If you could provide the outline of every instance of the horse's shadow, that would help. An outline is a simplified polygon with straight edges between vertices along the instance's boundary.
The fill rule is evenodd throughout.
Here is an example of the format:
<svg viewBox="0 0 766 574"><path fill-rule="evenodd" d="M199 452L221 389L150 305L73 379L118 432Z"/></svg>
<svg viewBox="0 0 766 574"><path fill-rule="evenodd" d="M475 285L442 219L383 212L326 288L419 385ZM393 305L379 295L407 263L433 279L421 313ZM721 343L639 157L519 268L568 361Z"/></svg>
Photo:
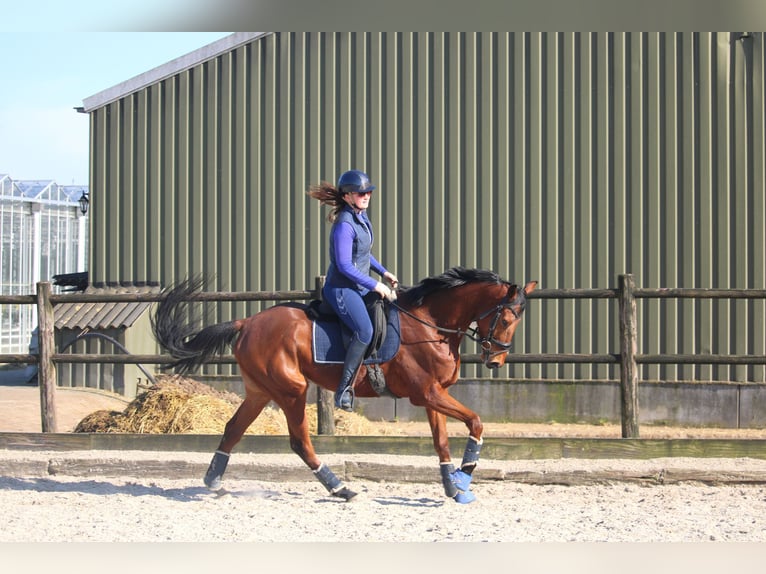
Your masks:
<svg viewBox="0 0 766 574"><path fill-rule="evenodd" d="M372 496L368 496L362 493L359 497L348 502L337 498L328 497L319 499L315 502L324 504L328 503L343 504L356 504L365 502L369 502L385 506L403 506L417 508L434 508L444 506L444 501L427 498L414 498L391 496L392 497Z"/></svg>
<svg viewBox="0 0 766 574"><path fill-rule="evenodd" d="M221 489L217 491L212 491L204 486L177 488L166 488L150 483L127 482L123 484L116 484L105 478L99 481L94 479L63 482L43 477L29 478L1 477L0 482L0 490L9 490L25 492L80 493L99 496L124 495L137 497L146 496L157 496L181 502L198 501L203 499L216 498L227 496L276 499L285 496L305 496L305 494L288 491L279 492L257 488L238 490ZM403 506L419 508L433 508L443 506L444 501L427 498L389 497L368 497L363 495L361 499L385 506ZM347 504L343 500L327 497L318 498L317 503L334 503Z"/></svg>
<svg viewBox="0 0 766 574"><path fill-rule="evenodd" d="M101 480L84 480L69 482L61 482L46 478L20 478L6 477L0 479L0 490L69 493L73 492L100 496L123 495L139 497L144 496L157 496L183 502L190 501L196 501L212 497L219 497L227 495L268 497L277 494L270 491L212 491L204 486L177 488L165 488L149 483L127 482L123 484L114 484L107 479Z"/></svg>
<svg viewBox="0 0 766 574"><path fill-rule="evenodd" d="M386 506L405 506L419 508L434 508L444 506L444 501L427 498L421 498L415 499L404 497L377 497L372 499L379 504Z"/></svg>

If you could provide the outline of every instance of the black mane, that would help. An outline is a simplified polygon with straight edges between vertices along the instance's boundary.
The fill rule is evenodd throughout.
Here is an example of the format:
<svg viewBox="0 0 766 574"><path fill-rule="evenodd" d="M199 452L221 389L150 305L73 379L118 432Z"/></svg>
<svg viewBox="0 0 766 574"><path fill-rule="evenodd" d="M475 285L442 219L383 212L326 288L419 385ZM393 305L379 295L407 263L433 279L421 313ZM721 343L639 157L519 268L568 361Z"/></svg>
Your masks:
<svg viewBox="0 0 766 574"><path fill-rule="evenodd" d="M401 288L399 293L402 298L413 306L420 306L426 297L435 292L477 282L497 284L506 283L497 274L491 271L478 269L468 269L461 267L454 267L441 274L424 279L417 285Z"/></svg>

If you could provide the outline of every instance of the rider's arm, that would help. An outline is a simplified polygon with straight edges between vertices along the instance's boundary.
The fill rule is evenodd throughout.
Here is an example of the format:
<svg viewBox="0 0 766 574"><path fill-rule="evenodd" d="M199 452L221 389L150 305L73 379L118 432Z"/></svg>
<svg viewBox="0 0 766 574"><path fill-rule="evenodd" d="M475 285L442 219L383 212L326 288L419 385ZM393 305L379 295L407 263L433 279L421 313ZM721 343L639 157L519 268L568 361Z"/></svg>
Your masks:
<svg viewBox="0 0 766 574"><path fill-rule="evenodd" d="M388 270L379 262L378 262L374 255L370 254L370 263L371 269L383 277Z"/></svg>

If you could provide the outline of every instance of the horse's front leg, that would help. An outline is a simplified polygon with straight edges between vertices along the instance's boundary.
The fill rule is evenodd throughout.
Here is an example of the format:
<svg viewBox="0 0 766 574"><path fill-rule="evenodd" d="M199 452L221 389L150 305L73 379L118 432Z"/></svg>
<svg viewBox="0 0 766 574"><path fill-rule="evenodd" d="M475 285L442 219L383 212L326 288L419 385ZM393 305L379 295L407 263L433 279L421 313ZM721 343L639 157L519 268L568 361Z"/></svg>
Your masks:
<svg viewBox="0 0 766 574"><path fill-rule="evenodd" d="M432 435L434 448L439 458L441 479L446 496L454 499L459 493L454 481L454 474L456 470L452 462L446 425L446 415L426 407L426 412Z"/></svg>
<svg viewBox="0 0 766 574"><path fill-rule="evenodd" d="M446 495L460 503L469 503L475 500L475 496L470 490L473 472L477 465L482 444L483 425L478 415L450 396L443 389L432 396L432 406L426 407L426 412L432 432L434 447L439 457L441 476ZM459 469L456 469L451 461L446 424L447 414L467 424L470 433Z"/></svg>

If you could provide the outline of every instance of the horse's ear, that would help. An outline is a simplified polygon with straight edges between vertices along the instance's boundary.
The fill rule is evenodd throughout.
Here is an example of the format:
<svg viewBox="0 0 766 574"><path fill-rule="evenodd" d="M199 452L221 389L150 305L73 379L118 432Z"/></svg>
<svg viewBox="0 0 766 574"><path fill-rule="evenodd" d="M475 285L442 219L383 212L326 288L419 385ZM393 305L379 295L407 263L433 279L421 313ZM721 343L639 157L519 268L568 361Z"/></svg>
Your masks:
<svg viewBox="0 0 766 574"><path fill-rule="evenodd" d="M523 289L524 293L528 295L529 294L533 291L534 291L538 283L537 281L530 281L525 285Z"/></svg>

